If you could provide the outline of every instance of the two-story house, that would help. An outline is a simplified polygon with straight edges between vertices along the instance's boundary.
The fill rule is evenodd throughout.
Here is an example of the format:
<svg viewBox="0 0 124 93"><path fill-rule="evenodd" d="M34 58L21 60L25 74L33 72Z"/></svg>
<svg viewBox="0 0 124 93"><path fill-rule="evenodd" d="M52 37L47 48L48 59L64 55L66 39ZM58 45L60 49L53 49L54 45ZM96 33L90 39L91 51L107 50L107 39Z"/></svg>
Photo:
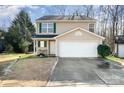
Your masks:
<svg viewBox="0 0 124 93"><path fill-rule="evenodd" d="M100 43L101 44L104 39L105 38L94 33L95 30L96 20L82 15L64 16L54 16L50 15L48 16L44 16L36 20L36 33L33 37L34 47L34 53L35 55L39 53L44 53L48 55L53 55L61 57L97 57L97 47Z"/></svg>

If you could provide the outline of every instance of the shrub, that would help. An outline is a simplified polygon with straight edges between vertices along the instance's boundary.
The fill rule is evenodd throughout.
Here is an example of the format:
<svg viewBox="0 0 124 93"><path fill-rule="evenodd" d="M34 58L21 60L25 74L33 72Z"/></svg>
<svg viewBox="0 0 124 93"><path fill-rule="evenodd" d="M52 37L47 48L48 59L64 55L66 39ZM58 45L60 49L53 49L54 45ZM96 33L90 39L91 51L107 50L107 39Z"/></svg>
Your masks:
<svg viewBox="0 0 124 93"><path fill-rule="evenodd" d="M0 45L0 53L4 52L3 51L3 47L1 43Z"/></svg>
<svg viewBox="0 0 124 93"><path fill-rule="evenodd" d="M97 49L99 55L104 58L107 56L109 56L111 54L111 50L110 47L104 44L102 44L98 46Z"/></svg>
<svg viewBox="0 0 124 93"><path fill-rule="evenodd" d="M6 52L13 52L13 46L12 48L11 44L6 44L5 49Z"/></svg>
<svg viewBox="0 0 124 93"><path fill-rule="evenodd" d="M26 41L28 40L25 40L22 38L19 44L19 48L21 49L21 52L26 53L28 52L28 47L30 44L30 42Z"/></svg>

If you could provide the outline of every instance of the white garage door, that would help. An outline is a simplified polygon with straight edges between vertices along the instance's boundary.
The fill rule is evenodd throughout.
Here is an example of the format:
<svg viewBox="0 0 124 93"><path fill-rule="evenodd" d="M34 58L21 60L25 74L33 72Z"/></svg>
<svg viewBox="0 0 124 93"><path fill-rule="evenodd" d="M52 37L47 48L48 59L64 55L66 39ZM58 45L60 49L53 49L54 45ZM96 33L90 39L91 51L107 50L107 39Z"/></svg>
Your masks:
<svg viewBox="0 0 124 93"><path fill-rule="evenodd" d="M89 42L89 43L75 42L60 42L59 45L59 56L62 57L97 57L97 48L98 44L97 43L93 43Z"/></svg>
<svg viewBox="0 0 124 93"><path fill-rule="evenodd" d="M122 44L123 45L120 44L118 49L119 57L124 57L124 45Z"/></svg>

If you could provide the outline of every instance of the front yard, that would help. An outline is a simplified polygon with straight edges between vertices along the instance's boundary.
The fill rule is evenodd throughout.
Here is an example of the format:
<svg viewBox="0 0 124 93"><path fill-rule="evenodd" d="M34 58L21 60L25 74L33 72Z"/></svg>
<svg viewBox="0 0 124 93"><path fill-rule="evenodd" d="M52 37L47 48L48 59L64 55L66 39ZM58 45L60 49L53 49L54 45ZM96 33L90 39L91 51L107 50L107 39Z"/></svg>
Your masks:
<svg viewBox="0 0 124 93"><path fill-rule="evenodd" d="M23 54L19 53L18 54L16 53L3 53L5 54L0 54L0 63L3 62L14 60L20 57L23 59L24 58L28 58L33 56L33 54L25 54L21 53Z"/></svg>
<svg viewBox="0 0 124 93"><path fill-rule="evenodd" d="M0 86L5 87L19 87L17 86L24 87L37 87L46 86L47 82L48 81L50 76L51 70L53 66L56 61L56 58L52 57L48 58L43 58L35 57L31 55L27 54L28 55L24 54L9 54L11 55L6 56L8 55L0 55L0 62L2 63L6 63L6 61L9 62L13 62L10 60L13 60L19 57L20 55L22 59L17 62L16 64L11 67L11 72L9 74L5 75L0 75ZM2 58L3 56L3 60ZM1 61L2 60L4 61Z"/></svg>
<svg viewBox="0 0 124 93"><path fill-rule="evenodd" d="M53 67L56 61L56 58L54 57L42 58L36 57L31 54L1 54L0 57L0 72L5 68L8 66L5 65L4 67L3 64L7 64L15 61L20 55L21 59L18 62L11 67L11 72L9 74L5 75L4 75L0 73L0 85L2 87L41 87L46 86L46 85L48 81L50 76L51 70ZM113 56L109 56L105 58L107 59L105 60L112 60L110 61L118 63L124 66L124 59L121 59Z"/></svg>

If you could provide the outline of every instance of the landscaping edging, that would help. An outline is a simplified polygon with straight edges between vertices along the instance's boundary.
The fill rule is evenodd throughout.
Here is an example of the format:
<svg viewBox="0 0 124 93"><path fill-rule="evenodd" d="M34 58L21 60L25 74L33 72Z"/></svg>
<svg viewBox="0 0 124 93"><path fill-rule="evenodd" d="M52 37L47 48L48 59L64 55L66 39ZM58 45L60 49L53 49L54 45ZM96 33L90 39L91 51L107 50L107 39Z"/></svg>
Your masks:
<svg viewBox="0 0 124 93"><path fill-rule="evenodd" d="M124 64L123 66L121 63L111 60L107 59L102 59L105 61L111 63L109 64L113 64L119 66L120 68L124 68Z"/></svg>
<svg viewBox="0 0 124 93"><path fill-rule="evenodd" d="M58 58L59 60L58 56L57 59L52 69L50 74L49 79L46 86L50 86L49 85L51 78L51 77L56 66L58 62Z"/></svg>

